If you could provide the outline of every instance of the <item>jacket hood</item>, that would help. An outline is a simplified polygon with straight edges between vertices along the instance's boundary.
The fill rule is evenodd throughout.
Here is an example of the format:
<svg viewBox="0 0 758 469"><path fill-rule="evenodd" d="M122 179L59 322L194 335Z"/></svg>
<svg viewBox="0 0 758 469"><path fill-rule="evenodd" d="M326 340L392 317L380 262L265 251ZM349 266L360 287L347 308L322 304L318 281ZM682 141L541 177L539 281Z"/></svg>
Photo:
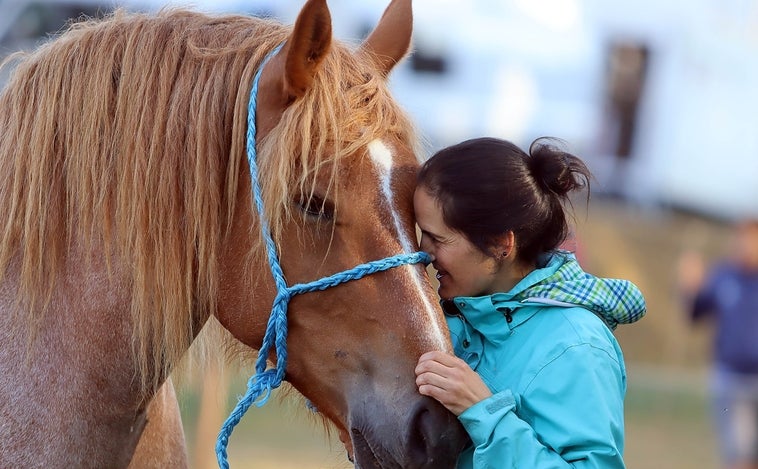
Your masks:
<svg viewBox="0 0 758 469"><path fill-rule="evenodd" d="M583 271L573 254L565 251L558 251L548 254L547 264L544 268L535 270L512 289L513 299L523 303L541 303L554 304L566 303L573 306L581 306L590 310L599 316L613 329L620 324L630 324L637 321L645 315L646 310L645 299L637 286L628 280L603 278L596 277ZM531 275L536 273L538 278L530 279Z"/></svg>
<svg viewBox="0 0 758 469"><path fill-rule="evenodd" d="M646 314L646 304L643 296L637 286L628 280L599 278L585 272L580 267L573 254L565 251L556 251L547 254L542 263L544 267L534 270L507 293L498 293L492 296L492 302L496 307L500 304L536 304L562 306L580 306L593 312L606 322L611 329L615 329L618 324L627 324L635 322Z"/></svg>

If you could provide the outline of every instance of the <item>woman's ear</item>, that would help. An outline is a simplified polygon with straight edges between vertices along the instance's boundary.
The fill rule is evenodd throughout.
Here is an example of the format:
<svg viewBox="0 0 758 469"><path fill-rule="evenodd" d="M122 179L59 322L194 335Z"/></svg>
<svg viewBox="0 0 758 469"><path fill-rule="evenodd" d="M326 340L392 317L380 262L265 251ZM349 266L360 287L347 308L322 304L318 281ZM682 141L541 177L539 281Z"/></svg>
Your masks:
<svg viewBox="0 0 758 469"><path fill-rule="evenodd" d="M508 258L514 258L516 253L515 254L516 245L515 240L515 236L513 231L508 231L499 239L495 246L495 256L498 260L502 261Z"/></svg>

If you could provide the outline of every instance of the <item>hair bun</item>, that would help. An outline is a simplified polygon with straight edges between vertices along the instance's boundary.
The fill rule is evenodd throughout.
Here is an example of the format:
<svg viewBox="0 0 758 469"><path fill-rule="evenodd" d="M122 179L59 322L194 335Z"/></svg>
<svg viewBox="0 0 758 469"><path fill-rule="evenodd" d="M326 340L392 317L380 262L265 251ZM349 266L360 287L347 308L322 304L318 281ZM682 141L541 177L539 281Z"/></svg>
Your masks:
<svg viewBox="0 0 758 469"><path fill-rule="evenodd" d="M580 159L563 150L561 146L565 144L560 140L542 137L534 141L529 148L528 168L533 178L542 189L556 194L562 197L572 191L589 185L589 171Z"/></svg>

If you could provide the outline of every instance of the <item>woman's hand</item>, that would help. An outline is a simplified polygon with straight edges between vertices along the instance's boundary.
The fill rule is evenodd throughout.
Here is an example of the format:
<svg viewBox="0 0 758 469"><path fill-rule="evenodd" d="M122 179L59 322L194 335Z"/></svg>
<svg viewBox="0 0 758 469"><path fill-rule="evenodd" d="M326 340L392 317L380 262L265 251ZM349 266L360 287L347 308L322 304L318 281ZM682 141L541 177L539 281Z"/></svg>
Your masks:
<svg viewBox="0 0 758 469"><path fill-rule="evenodd" d="M420 394L434 398L457 416L473 405L493 394L475 371L471 369L465 361L453 355L438 351L432 351L421 356L415 369L417 386Z"/></svg>

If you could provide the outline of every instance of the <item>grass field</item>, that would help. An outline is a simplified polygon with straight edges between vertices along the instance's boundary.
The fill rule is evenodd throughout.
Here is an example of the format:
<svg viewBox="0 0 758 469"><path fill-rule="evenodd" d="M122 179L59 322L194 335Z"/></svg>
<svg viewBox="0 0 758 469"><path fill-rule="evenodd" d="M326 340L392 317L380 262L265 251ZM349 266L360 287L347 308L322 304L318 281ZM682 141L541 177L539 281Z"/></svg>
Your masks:
<svg viewBox="0 0 758 469"><path fill-rule="evenodd" d="M638 368L631 366L629 370L629 389L626 401L626 443L625 458L629 469L717 469L716 447L708 418L708 407L705 374L679 371L665 368L651 369L646 367Z"/></svg>
<svg viewBox="0 0 758 469"><path fill-rule="evenodd" d="M619 327L617 334L625 354L628 370L628 392L626 402L626 461L629 469L714 469L718 467L715 444L708 417L707 374L709 329L692 328L687 322L676 294L675 268L678 257L684 249L698 249L711 258L723 251L726 229L722 224L684 214L658 210L652 211L600 199L593 199L588 216L579 215L580 256L586 269L594 274L632 280L641 288L648 302L648 315L636 325ZM340 469L352 467L346 460L341 444L324 433L322 424L309 413L301 399L272 399L264 408L252 408L232 435L229 451L231 467L241 469ZM197 389L192 384L180 387L180 398L191 459L194 469L216 468L213 446L215 436L234 401L234 396L244 393L244 381L236 380L227 402L218 402L216 421L207 428L197 428L199 397Z"/></svg>

